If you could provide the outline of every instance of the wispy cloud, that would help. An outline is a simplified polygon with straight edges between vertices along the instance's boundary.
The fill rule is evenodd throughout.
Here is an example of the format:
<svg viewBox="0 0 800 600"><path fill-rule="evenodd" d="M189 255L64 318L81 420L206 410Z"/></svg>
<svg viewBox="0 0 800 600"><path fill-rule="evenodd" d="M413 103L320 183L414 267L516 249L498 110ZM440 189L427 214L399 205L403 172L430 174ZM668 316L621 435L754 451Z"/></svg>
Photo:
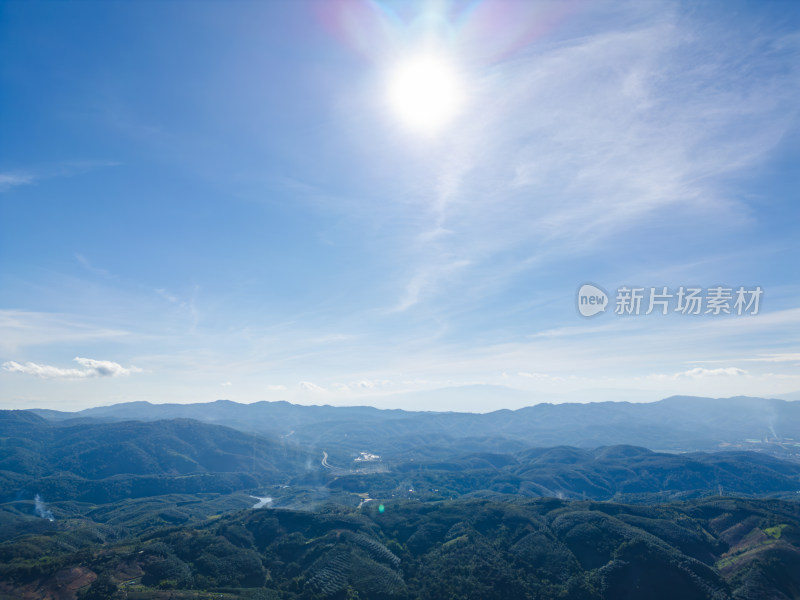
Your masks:
<svg viewBox="0 0 800 600"><path fill-rule="evenodd" d="M304 381L298 382L298 387L302 390L316 393L325 392L328 390L312 382Z"/></svg>
<svg viewBox="0 0 800 600"><path fill-rule="evenodd" d="M800 364L800 353L772 353L768 354L762 354L755 357L734 358L734 362L776 363L796 362ZM717 360L694 361L700 363L730 362L732 359L725 359L725 361Z"/></svg>
<svg viewBox="0 0 800 600"><path fill-rule="evenodd" d="M468 260L456 260L454 261L424 266L415 273L405 287L404 293L399 302L389 312L402 312L419 303L423 295L434 295L437 287L446 283L470 264Z"/></svg>
<svg viewBox="0 0 800 600"><path fill-rule="evenodd" d="M386 379L370 379L364 378L359 380L346 383L334 383L331 387L337 391L348 394L370 392L376 392L390 388L394 385L393 381Z"/></svg>
<svg viewBox="0 0 800 600"><path fill-rule="evenodd" d="M77 316L54 313L12 310L0 310L0 351L6 354L13 354L23 347L44 346L53 344L82 342L124 338L131 334L124 330L94 325Z"/></svg>
<svg viewBox="0 0 800 600"><path fill-rule="evenodd" d="M14 361L6 361L2 366L5 371L9 372L35 376L47 379L81 379L105 377L114 377L127 376L133 373L142 372L139 368L133 366L126 368L118 363L110 361L77 357L73 360L80 365L82 369L70 368L65 368L28 362L21 364Z"/></svg>
<svg viewBox="0 0 800 600"><path fill-rule="evenodd" d="M175 294L163 288L159 288L154 290L157 295L175 306L189 317L191 322L190 331L195 331L200 320L200 312L197 307L197 297L200 291L200 287L194 284L191 294L188 298L182 298Z"/></svg>
<svg viewBox="0 0 800 600"><path fill-rule="evenodd" d="M728 191L726 177L763 162L796 122L795 100L799 87L796 69L771 69L776 44L798 45L795 39L766 39L758 35L684 19L665 5L646 22L633 2L634 23L612 31L533 48L527 55L486 68L473 84L472 110L459 122L440 165L439 177L428 185L428 219L413 240L413 271L397 309L404 310L430 297L424 291L436 282L435 272L443 265L458 263L470 274L492 267L491 285L503 284L502 271L518 274L521 260L496 260L510 251L522 256L546 255L552 259L587 252L609 239L644 223L705 222L711 214L720 230L745 226L751 216L748 207ZM465 278L472 294L487 277L478 276Z"/></svg>
<svg viewBox="0 0 800 600"><path fill-rule="evenodd" d="M83 255L79 253L76 253L75 256L76 259L83 268L92 274L104 277L111 277L111 273L107 270L99 267L95 265L88 259Z"/></svg>
<svg viewBox="0 0 800 600"><path fill-rule="evenodd" d="M78 160L74 161L68 161L58 164L16 171L0 172L0 193L16 187L33 184L39 181L52 178L70 176L83 173L97 169L118 166L119 162L111 161Z"/></svg>
<svg viewBox="0 0 800 600"><path fill-rule="evenodd" d="M18 186L27 185L33 183L35 179L32 174L24 173L10 173L0 173L0 192L2 192Z"/></svg>
<svg viewBox="0 0 800 600"><path fill-rule="evenodd" d="M545 382L561 382L565 380L565 378L557 376L553 376L545 373L529 372L522 371L517 373L518 376L522 377L536 381Z"/></svg>

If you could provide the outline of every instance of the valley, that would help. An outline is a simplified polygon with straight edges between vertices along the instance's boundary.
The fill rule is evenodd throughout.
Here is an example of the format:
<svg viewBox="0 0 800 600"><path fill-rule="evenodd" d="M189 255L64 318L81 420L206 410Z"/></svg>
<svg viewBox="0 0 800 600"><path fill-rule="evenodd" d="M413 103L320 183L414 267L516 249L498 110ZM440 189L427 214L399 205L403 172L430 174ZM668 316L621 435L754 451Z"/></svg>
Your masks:
<svg viewBox="0 0 800 600"><path fill-rule="evenodd" d="M742 411L728 411L725 419L693 420L693 430L682 429L687 418L669 400L646 407L598 405L532 407L511 418L503 411L482 415L285 406L220 404L161 407L152 412L166 419L131 420L126 405L74 414L33 411L0 411L0 581L0 598L38 597L65 578L78 583L65 599L100 598L102 585L133 598L190 598L206 589L227 598L350 598L492 597L503 589L517 597L548 598L565 593L574 598L615 598L631 578L680 581L688 598L758 598L759 586L774 585L791 597L794 580L774 581L774 567L782 573L797 561L800 530L800 467L788 438L735 441L740 434L762 435L765 421L752 418L767 404L786 418L772 434L788 436L795 406L781 401L730 399ZM538 445L554 436L566 414L577 430L591 428L593 435L573 445ZM643 429L668 451L655 451L637 444ZM716 400L695 399L694 414L712 415ZM489 589L484 571L507 582ZM658 598L662 584L648 583L648 597ZM431 574L442 571L452 574L432 587ZM593 441L615 437L617 444L592 446ZM474 564L468 570L453 569L455 564ZM245 428L237 414L250 413ZM287 422L267 415L281 411Z"/></svg>

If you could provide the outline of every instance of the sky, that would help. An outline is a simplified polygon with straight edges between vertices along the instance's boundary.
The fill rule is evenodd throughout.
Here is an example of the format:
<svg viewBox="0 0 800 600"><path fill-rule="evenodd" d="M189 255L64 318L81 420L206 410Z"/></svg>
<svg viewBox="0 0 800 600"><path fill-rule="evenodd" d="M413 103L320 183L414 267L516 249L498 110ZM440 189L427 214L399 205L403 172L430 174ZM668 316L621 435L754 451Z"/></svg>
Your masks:
<svg viewBox="0 0 800 600"><path fill-rule="evenodd" d="M793 397L800 389L800 3L791 1L414 1L128 2L0 0L0 408L76 409L139 400L154 402L266 401L482 412L549 401L651 401L671 395ZM700 301L698 315L681 303L691 289ZM605 309L585 317L591 294ZM641 295L639 310L624 298Z"/></svg>

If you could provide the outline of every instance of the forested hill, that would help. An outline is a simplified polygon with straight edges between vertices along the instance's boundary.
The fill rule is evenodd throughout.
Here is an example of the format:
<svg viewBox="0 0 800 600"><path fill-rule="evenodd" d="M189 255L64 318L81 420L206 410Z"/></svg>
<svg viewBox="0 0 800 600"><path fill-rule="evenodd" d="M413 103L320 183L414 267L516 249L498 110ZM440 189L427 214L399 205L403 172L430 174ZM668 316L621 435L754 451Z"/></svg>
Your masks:
<svg viewBox="0 0 800 600"><path fill-rule="evenodd" d="M376 497L406 497L439 500L466 495L514 494L528 497L553 496L565 498L654 502L721 493L761 496L795 497L800 487L800 464L753 452L667 453L618 444L589 450L574 447L530 448L520 442L512 452L467 452L472 445L495 447L493 440L472 439L469 445L440 439L436 446L421 446L371 462L359 462L357 453L348 450L345 436L325 447L303 445L285 438L271 438L187 419L93 423L50 422L27 411L0 411L0 436L4 450L0 458L0 499L10 500L43 495L51 501L105 502L175 493L228 493L285 484L298 494L302 489L354 498L363 493ZM283 488L270 494L289 494Z"/></svg>
<svg viewBox="0 0 800 600"><path fill-rule="evenodd" d="M91 584L82 595L83 600L194 598L227 598L287 600L342 599L376 600L435 599L491 600L568 598L572 600L753 600L797 598L800 593L800 504L719 498L684 504L649 507L604 503L559 501L555 499L510 502L466 501L435 503L401 502L373 503L356 510L333 507L318 513L277 510L250 510L212 520L202 525L161 530L120 544L88 545L76 553L41 536L27 538L28 555L37 545L51 549L48 561L29 556L13 542L0 546L0 590L10 597L38 597L70 582Z"/></svg>
<svg viewBox="0 0 800 600"><path fill-rule="evenodd" d="M590 427L584 412L598 411L599 429L621 424L638 405L546 407L479 415L392 412L283 405L287 422L274 421L262 434L181 417L159 420L116 420L109 417L49 415L0 410L0 599L57 597L71 600L196 598L212 592L219 598L310 600L438 598L573 598L589 600L672 598L728 600L800 598L800 504L795 500L800 486L800 464L753 452L658 452L630 445L536 447L537 436L524 437L511 416L537 410L546 422L548 411L576 411L575 421ZM275 408L215 403L211 406L229 414ZM302 427L301 416L317 434L276 433L290 425ZM659 402L660 410L681 411L689 399ZM779 436L792 424L781 424L772 444L791 449L791 441ZM680 432L684 417L662 418L662 425ZM381 459L359 453L374 450L373 443L389 450ZM730 416L720 425L733 428L740 421ZM668 503L677 499L694 499L685 505ZM615 422L604 410L620 411ZM254 505L268 508L232 513ZM453 423L465 424L460 435Z"/></svg>
<svg viewBox="0 0 800 600"><path fill-rule="evenodd" d="M8 499L35 492L49 497L94 502L108 502L124 498L148 496L177 492L183 493L231 491L256 487L265 483L280 481L288 473L297 473L309 468L311 457L294 445L216 425L185 419L149 422L89 423L56 425L27 411L0 411L0 498Z"/></svg>

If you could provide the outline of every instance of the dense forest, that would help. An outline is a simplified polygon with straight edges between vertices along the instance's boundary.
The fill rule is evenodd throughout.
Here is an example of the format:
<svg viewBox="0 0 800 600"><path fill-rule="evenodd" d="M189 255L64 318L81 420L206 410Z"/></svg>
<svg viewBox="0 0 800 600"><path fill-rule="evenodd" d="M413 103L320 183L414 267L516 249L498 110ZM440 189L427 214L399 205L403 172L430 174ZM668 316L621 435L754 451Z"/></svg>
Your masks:
<svg viewBox="0 0 800 600"><path fill-rule="evenodd" d="M389 599L422 598L507 599L512 598L641 599L734 599L795 598L800 594L800 505L792 502L713 498L679 504L651 506L549 499L505 501L463 500L428 503L405 501L365 504L360 510L331 505L314 512L279 509L246 510L209 518L194 526L162 528L114 543L103 543L97 532L77 531L70 536L39 534L0 545L0 577L5 598L40 598L43 591L85 584L76 597L88 600L115 598Z"/></svg>
<svg viewBox="0 0 800 600"><path fill-rule="evenodd" d="M792 439L771 439L772 448L746 452L727 442L715 451L655 451L634 445L537 446L536 439L500 435L491 423L467 436L442 435L430 446L421 432L412 445L404 420L419 421L432 431L437 421L457 422L461 415L367 410L359 432L358 410L278 405L273 409L301 415L311 429L329 427L325 444L303 442L303 436L224 426L182 417L143 421L85 415L67 418L42 411L0 411L0 600L199 599L517 599L573 598L578 599L784 599L800 597L800 462L794 460ZM389 452L377 456L367 434L371 423L386 434L381 446ZM208 419L221 407L213 403ZM729 427L740 427L729 414Z"/></svg>

